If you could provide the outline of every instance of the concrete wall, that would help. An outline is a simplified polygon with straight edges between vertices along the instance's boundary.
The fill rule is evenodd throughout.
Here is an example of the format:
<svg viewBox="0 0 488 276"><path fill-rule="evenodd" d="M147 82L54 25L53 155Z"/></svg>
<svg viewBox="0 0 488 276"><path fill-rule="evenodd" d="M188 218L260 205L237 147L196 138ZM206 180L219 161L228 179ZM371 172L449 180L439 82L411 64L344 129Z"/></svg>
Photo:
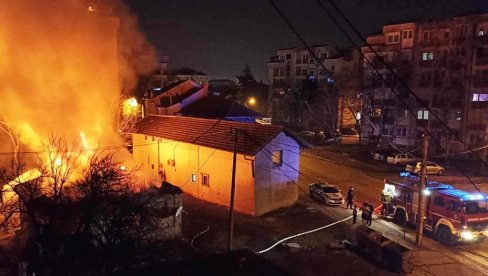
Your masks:
<svg viewBox="0 0 488 276"><path fill-rule="evenodd" d="M133 134L134 145L133 154L135 164L140 166L140 172L147 185L159 185L163 179L172 184L179 187L186 193L203 200L229 207L230 199L232 164L232 152L228 152L190 144L157 138L140 134ZM287 178L289 177L298 184L299 154L298 156L299 146L296 141L281 132L277 137L255 156L237 155L235 210L239 212L251 215L259 215L281 207L289 206L295 203L298 198L298 187ZM271 153L283 149L283 163L281 167L274 166L272 160ZM210 186L202 185L202 174L208 174L210 181ZM175 166L169 165L167 160L174 160ZM194 183L192 180L192 173L196 178Z"/></svg>
<svg viewBox="0 0 488 276"><path fill-rule="evenodd" d="M141 175L148 185L152 184L159 185L163 178L170 183L181 188L185 192L197 198L221 205L229 206L230 200L230 189L232 169L232 152L223 151L191 144L156 138L139 134L133 134L133 141L134 145L133 154L135 164L140 166ZM254 198L253 157L238 154L237 159L235 205L235 210L246 214L255 215ZM209 186L202 185L202 174L207 174L209 178ZM168 160L174 160L174 166L168 164ZM192 174L195 174L195 182L192 181Z"/></svg>
<svg viewBox="0 0 488 276"><path fill-rule="evenodd" d="M295 203L298 198L298 188L299 150L299 146L295 140L286 135L282 132L274 139L261 151L256 155L255 174L255 200L256 216L281 207L289 206ZM274 165L272 161L272 154L282 149L283 162L281 166ZM292 180L297 184L295 185Z"/></svg>

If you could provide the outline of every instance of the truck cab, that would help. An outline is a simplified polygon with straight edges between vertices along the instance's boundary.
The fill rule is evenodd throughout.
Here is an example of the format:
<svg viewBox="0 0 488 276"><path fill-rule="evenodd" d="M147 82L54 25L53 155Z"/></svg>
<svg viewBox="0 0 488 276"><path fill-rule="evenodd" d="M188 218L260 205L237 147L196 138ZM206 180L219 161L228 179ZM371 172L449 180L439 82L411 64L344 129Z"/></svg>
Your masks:
<svg viewBox="0 0 488 276"><path fill-rule="evenodd" d="M436 238L441 242L445 244L452 245L459 241L468 242L482 240L488 235L488 205L487 196L482 193L474 193L456 189L450 185L429 181L427 181L427 188L422 192L423 196L422 199L425 203L425 230L431 231ZM393 181L385 180L385 188L383 193L391 197L391 205L387 209L393 217L393 220L398 223L407 222L416 225L418 221L419 188L418 179L406 179L399 181Z"/></svg>

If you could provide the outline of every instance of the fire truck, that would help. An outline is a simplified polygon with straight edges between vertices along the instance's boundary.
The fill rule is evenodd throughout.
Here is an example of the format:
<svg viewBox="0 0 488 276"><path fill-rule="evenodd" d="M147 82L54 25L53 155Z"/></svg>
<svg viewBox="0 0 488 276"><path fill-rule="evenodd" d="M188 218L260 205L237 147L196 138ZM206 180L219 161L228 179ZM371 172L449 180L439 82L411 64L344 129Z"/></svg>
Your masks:
<svg viewBox="0 0 488 276"><path fill-rule="evenodd" d="M382 195L385 215L392 216L394 221L399 224L404 223L417 224L419 218L418 209L420 192L422 192L425 209L425 230L431 232L434 237L442 243L449 245L453 245L459 242L466 242L483 240L488 234L488 211L487 198L486 194L469 192L457 189L450 185L431 181L426 181L426 187L423 191L419 191L420 181L419 177L403 172L401 176L400 180L393 180L385 179L384 189Z"/></svg>

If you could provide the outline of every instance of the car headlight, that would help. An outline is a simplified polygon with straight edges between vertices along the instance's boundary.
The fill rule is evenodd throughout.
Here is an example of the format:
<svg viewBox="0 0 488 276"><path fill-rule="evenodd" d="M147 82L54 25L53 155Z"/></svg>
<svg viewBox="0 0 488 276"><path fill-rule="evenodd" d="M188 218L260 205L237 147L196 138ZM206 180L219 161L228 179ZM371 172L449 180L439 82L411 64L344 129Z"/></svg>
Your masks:
<svg viewBox="0 0 488 276"><path fill-rule="evenodd" d="M460 233L460 237L464 240L473 240L475 238L474 234L470 231L463 231Z"/></svg>

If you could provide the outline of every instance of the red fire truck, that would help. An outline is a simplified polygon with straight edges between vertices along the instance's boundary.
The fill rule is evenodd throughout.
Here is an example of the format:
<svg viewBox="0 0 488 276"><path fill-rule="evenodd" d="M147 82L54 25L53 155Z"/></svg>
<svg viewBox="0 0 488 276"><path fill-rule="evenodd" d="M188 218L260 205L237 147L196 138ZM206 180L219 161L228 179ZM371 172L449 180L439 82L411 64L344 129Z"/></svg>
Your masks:
<svg viewBox="0 0 488 276"><path fill-rule="evenodd" d="M488 211L487 198L486 194L480 193L473 193L460 190L446 184L431 181L427 181L425 190L419 191L420 181L418 177L409 175L408 173L403 173L402 178L398 181L385 179L385 185L382 196L383 198L385 214L391 216L396 223L402 223L407 222L416 225L418 216L419 192L422 192L425 203L425 230L430 231L440 242L448 245L452 245L459 241L476 241L484 239L488 234Z"/></svg>

